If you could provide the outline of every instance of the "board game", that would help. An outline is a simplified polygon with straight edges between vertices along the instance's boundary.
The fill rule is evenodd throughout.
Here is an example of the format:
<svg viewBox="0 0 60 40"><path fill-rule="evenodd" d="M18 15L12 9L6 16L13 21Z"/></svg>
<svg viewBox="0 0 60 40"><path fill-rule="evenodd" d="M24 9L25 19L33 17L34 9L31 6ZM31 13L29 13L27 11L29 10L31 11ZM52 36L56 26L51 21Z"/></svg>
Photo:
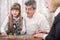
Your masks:
<svg viewBox="0 0 60 40"><path fill-rule="evenodd" d="M40 38L35 38L31 35L19 35L15 36L13 35L10 35L6 36L0 36L0 40L43 40Z"/></svg>

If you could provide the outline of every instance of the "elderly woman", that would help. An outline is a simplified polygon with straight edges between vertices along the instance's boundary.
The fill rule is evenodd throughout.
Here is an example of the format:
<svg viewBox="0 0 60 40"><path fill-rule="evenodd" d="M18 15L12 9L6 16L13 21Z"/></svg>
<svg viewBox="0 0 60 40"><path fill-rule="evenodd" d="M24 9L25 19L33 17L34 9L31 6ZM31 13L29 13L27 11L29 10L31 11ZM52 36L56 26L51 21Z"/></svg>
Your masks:
<svg viewBox="0 0 60 40"><path fill-rule="evenodd" d="M49 10L53 15L53 21L54 21L51 29L48 35L47 34L43 35L41 33L37 35L34 36L37 37L41 37L46 39L44 40L60 40L60 0L46 0L48 6L47 7Z"/></svg>
<svg viewBox="0 0 60 40"><path fill-rule="evenodd" d="M53 13L54 22L50 31L48 35L45 40L60 40L60 0L55 0L51 1L53 0L48 0L48 9L51 10L49 11Z"/></svg>

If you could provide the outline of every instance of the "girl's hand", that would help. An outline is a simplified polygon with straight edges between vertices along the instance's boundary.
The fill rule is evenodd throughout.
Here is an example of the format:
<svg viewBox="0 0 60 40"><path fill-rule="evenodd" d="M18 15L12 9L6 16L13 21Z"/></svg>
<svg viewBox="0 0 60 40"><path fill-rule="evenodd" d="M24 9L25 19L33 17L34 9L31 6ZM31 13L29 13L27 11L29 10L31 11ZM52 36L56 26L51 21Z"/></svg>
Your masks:
<svg viewBox="0 0 60 40"><path fill-rule="evenodd" d="M24 35L26 33L22 31L21 30L21 35Z"/></svg>
<svg viewBox="0 0 60 40"><path fill-rule="evenodd" d="M6 32L2 32L1 35L3 36L7 36L7 33Z"/></svg>

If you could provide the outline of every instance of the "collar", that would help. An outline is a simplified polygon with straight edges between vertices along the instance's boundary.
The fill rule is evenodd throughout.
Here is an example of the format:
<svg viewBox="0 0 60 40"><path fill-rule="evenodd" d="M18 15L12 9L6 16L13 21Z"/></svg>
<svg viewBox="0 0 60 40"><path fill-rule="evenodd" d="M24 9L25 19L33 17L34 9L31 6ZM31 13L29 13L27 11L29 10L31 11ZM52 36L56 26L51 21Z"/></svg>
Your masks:
<svg viewBox="0 0 60 40"><path fill-rule="evenodd" d="M37 13L36 11L32 17L33 19L37 14Z"/></svg>
<svg viewBox="0 0 60 40"><path fill-rule="evenodd" d="M19 16L18 18L13 17L13 19L17 20L15 21L19 20Z"/></svg>
<svg viewBox="0 0 60 40"><path fill-rule="evenodd" d="M56 11L54 12L56 13L53 13L54 18L55 17L59 14L60 10L60 7L58 7Z"/></svg>

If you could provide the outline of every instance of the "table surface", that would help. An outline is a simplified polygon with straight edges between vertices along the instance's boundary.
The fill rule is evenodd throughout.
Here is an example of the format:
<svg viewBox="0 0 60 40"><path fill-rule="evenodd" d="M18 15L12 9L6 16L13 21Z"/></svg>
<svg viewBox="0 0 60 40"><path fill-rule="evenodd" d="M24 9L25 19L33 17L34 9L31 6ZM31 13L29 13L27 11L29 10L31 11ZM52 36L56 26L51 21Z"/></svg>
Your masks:
<svg viewBox="0 0 60 40"><path fill-rule="evenodd" d="M0 38L0 40L43 40L40 38L35 38L31 39L27 38L22 38L18 39L20 38L15 39L7 38Z"/></svg>
<svg viewBox="0 0 60 40"><path fill-rule="evenodd" d="M0 37L0 40L42 40L42 38L35 38L37 37L34 38L33 36L29 35L29 36L18 38L10 37L12 38L6 37Z"/></svg>

